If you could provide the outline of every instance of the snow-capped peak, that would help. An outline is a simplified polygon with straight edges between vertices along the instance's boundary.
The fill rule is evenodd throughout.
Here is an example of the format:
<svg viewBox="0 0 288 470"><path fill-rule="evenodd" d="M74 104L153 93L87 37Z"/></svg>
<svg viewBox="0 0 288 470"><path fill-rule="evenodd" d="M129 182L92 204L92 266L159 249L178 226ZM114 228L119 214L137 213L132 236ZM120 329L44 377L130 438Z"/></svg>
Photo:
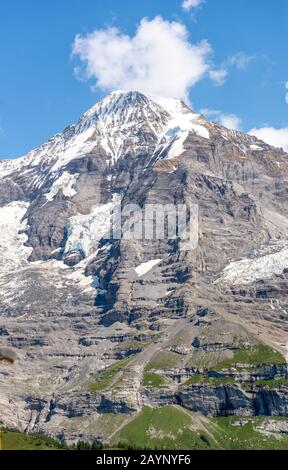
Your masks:
<svg viewBox="0 0 288 470"><path fill-rule="evenodd" d="M134 152L139 152L151 150L149 146L154 143L157 143L159 137L168 123L170 117L166 110L157 103L141 93L136 91L127 92L121 91L115 91L99 102L82 115L75 129L76 133L82 132L87 129L92 127L94 131L94 138L110 157L113 163L129 150L133 149Z"/></svg>
<svg viewBox="0 0 288 470"><path fill-rule="evenodd" d="M87 111L83 114L80 120L93 117L103 117L107 115L116 114L118 115L122 113L126 110L135 108L135 106L141 106L149 104L149 98L145 95L140 92L136 91L131 91L115 90L98 102Z"/></svg>
<svg viewBox="0 0 288 470"><path fill-rule="evenodd" d="M209 138L209 133L201 116L194 113L180 100L157 97L149 97L138 91L127 91L117 90L108 95L83 114L75 125L68 126L62 134L58 134L51 138L45 143L19 159L0 163L0 177L10 174L15 171L30 172L39 167L48 169L54 183L58 174L63 171L69 162L94 152L101 148L106 152L108 164L113 164L128 153L139 155L147 154L152 155L156 153L162 158L180 155L184 149L184 143L190 131L194 132L202 137ZM38 174L31 183L39 189L45 180Z"/></svg>

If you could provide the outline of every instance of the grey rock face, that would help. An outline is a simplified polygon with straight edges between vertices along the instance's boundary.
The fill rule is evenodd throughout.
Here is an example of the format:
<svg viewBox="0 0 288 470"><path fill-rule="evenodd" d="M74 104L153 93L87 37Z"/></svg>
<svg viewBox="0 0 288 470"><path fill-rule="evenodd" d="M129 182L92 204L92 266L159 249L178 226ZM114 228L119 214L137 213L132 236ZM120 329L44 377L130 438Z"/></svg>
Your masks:
<svg viewBox="0 0 288 470"><path fill-rule="evenodd" d="M274 416L287 416L288 410L288 393L287 388L282 390L275 390L263 389L253 394L244 393L241 389L231 385L212 387L203 385L199 386L195 385L177 394L180 404L194 412L200 412L205 415L222 416L227 416L231 415L240 416L251 416L255 415Z"/></svg>
<svg viewBox="0 0 288 470"><path fill-rule="evenodd" d="M214 386L203 384L182 387L173 393L171 389L143 388L141 392L144 405L154 407L175 404L206 416L271 416L287 416L288 412L288 391L287 386L276 388L262 387L256 386L246 390L242 389L240 385L233 385L231 384Z"/></svg>
<svg viewBox="0 0 288 470"><path fill-rule="evenodd" d="M163 371L166 377L177 383L184 383L184 382L197 374L203 375L208 378L222 379L231 378L240 383L246 383L257 384L257 381L261 380L267 381L280 378L287 379L288 375L287 369L287 365L255 365L251 367L251 365L239 364L237 370L236 368L219 370L213 370L213 366L209 371L202 367L188 367L181 369L176 368L170 369L166 369Z"/></svg>

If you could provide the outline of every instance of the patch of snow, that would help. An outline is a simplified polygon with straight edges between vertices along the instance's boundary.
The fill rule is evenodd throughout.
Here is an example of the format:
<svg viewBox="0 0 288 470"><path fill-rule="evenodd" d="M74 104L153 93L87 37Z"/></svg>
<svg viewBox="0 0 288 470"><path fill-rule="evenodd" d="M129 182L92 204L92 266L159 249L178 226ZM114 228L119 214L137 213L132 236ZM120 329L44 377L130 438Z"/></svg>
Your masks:
<svg viewBox="0 0 288 470"><path fill-rule="evenodd" d="M71 174L65 171L53 184L49 191L50 192L45 195L48 201L52 201L59 191L62 190L64 196L68 197L72 197L77 194L76 190L73 187L75 184L79 175L77 174Z"/></svg>
<svg viewBox="0 0 288 470"><path fill-rule="evenodd" d="M51 254L56 254L61 252L62 250L62 248L60 247L58 248L57 248L51 251Z"/></svg>
<svg viewBox="0 0 288 470"><path fill-rule="evenodd" d="M83 269L77 269L77 268L71 271L68 267L66 277L66 281L70 282L77 285L81 290L83 292L89 291L89 290L93 289L93 277L91 276L85 276L84 271Z"/></svg>
<svg viewBox="0 0 288 470"><path fill-rule="evenodd" d="M262 150L262 148L261 147L257 145L251 144L250 147L250 149L255 151Z"/></svg>
<svg viewBox="0 0 288 470"><path fill-rule="evenodd" d="M256 258L242 260L230 263L224 270L220 280L231 285L248 284L264 279L269 279L274 275L278 275L282 274L284 269L288 267L288 249L286 248L281 251Z"/></svg>
<svg viewBox="0 0 288 470"><path fill-rule="evenodd" d="M0 161L0 179L4 178L4 177L9 175L18 168L21 160L23 160L23 156L21 159L17 159L5 160Z"/></svg>
<svg viewBox="0 0 288 470"><path fill-rule="evenodd" d="M32 251L32 248L24 246L24 244L27 240L27 236L23 233L18 232L25 230L27 221L24 217L30 204L23 202L14 202L0 208L0 230L1 234L0 253L1 273L11 272L27 263L27 260Z"/></svg>
<svg viewBox="0 0 288 470"><path fill-rule="evenodd" d="M155 152L159 153L159 157L169 148L167 158L173 158L180 155L185 151L184 144L190 132L193 132L206 139L210 138L209 132L203 124L203 119L199 114L193 113L182 101L175 99L158 98L152 98L168 112L171 118L160 139L159 145Z"/></svg>
<svg viewBox="0 0 288 470"><path fill-rule="evenodd" d="M277 309L281 311L286 315L287 315L287 311L283 308L279 300L274 298L270 300L270 308L273 310L277 310Z"/></svg>
<svg viewBox="0 0 288 470"><path fill-rule="evenodd" d="M108 203L94 207L89 214L85 215L80 214L70 217L67 231L68 233L64 253L76 251L83 253L85 257L89 256L92 252L92 251L97 249L99 242L102 238L110 238L111 223L113 207L114 207L114 202Z"/></svg>
<svg viewBox="0 0 288 470"><path fill-rule="evenodd" d="M0 301L1 305L8 305L10 309L14 305L19 305L19 300L23 306L23 313L29 315L29 304L30 300L27 295L33 288L34 283L39 284L46 291L50 289L52 294L55 290L62 291L64 304L70 308L72 298L78 299L79 294L85 294L85 300L91 297L91 302L94 303L95 291L93 284L93 276L85 276L85 268L77 266L73 268L66 265L61 261L52 260L40 261L27 263L9 273L1 272L0 277L0 286L1 294ZM38 300L32 296L31 301L35 308L35 303L37 304ZM51 302L52 309L54 307L53 302L55 302L52 295ZM49 303L49 299L45 300ZM60 294L56 293L56 296Z"/></svg>
<svg viewBox="0 0 288 470"><path fill-rule="evenodd" d="M148 273L151 269L159 264L162 260L163 259L154 259L156 260L151 260L147 262L142 263L138 266L135 269L135 271L139 278L140 277L141 277Z"/></svg>
<svg viewBox="0 0 288 470"><path fill-rule="evenodd" d="M64 138L58 147L58 157L55 163L52 168L51 172L56 172L62 167L67 164L71 161L77 158L84 156L92 151L97 145L97 141L91 138L94 136L95 128L92 126L88 126L87 128L83 128L79 125L75 127L75 131L72 136L67 139Z"/></svg>
<svg viewBox="0 0 288 470"><path fill-rule="evenodd" d="M24 156L13 160L4 161L0 162L0 178L8 175L16 171L26 172L40 169L45 166L49 167L52 163L51 173L57 173L59 169L66 165L72 160L84 156L92 151L97 145L97 140L92 138L94 135L95 127L81 124L78 123L76 126L71 126L61 134L57 134L39 147L34 149ZM39 188L42 186L45 180L40 171L35 176L32 182L32 186Z"/></svg>

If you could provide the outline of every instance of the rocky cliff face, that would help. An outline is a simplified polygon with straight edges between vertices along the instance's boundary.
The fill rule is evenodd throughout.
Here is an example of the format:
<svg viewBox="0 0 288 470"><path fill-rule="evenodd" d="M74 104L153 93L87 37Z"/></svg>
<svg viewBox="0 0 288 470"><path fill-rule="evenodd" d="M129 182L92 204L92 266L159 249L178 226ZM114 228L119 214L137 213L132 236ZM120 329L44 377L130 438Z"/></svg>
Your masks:
<svg viewBox="0 0 288 470"><path fill-rule="evenodd" d="M0 348L16 355L13 366L0 361L0 417L8 425L30 430L38 430L71 438L100 433L98 420L104 412L130 413L148 404L174 403L205 414L260 414L287 415L287 396L285 364L287 355L288 307L287 295L288 251L287 233L288 223L288 155L250 136L221 127L192 112L184 103L171 99L149 98L138 92L114 92L84 114L79 121L20 159L0 162L0 219L2 238L0 249ZM136 204L142 208L149 204L176 204L197 205L199 210L199 243L193 250L183 248L180 238L145 239L111 238L111 214L119 198L123 205ZM216 366L216 373L234 380L237 384L184 384L196 373L208 377ZM164 381L165 391L144 386L145 376L150 371ZM273 381L273 388L262 383L256 391L243 390L243 383L253 384L258 381ZM229 365L229 374L220 364L234 358L236 362ZM125 364L113 370L113 362L124 358Z"/></svg>

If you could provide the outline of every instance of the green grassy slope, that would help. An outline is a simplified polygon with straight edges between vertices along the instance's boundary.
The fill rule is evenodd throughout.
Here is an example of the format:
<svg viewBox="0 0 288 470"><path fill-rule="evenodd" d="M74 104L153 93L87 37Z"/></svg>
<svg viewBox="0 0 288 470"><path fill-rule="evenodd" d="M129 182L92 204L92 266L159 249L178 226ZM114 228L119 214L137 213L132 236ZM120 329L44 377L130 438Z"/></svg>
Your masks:
<svg viewBox="0 0 288 470"><path fill-rule="evenodd" d="M158 450L166 449L171 450L210 450L214 449L235 450L288 450L288 434L266 433L260 432L259 427L264 420L287 420L287 418L267 417L253 417L243 418L235 417L209 418L187 412L176 406L165 406L155 409L146 407L139 413L125 426L119 432L115 434L112 441L106 443L105 448L127 448ZM29 435L15 431L2 431L2 450L59 450L64 449L58 442L48 437L40 435Z"/></svg>
<svg viewBox="0 0 288 470"><path fill-rule="evenodd" d="M56 441L46 436L34 435L30 435L23 433L15 431L2 431L2 440L2 450L57 450L61 449L61 445Z"/></svg>
<svg viewBox="0 0 288 470"><path fill-rule="evenodd" d="M206 436L202 433L199 434L191 429L192 422L190 416L176 407L170 406L166 406L161 408L153 409L146 407L136 416L134 420L124 427L114 438L114 445L122 447L145 449L188 449L192 448L199 449L207 449L210 447Z"/></svg>
<svg viewBox="0 0 288 470"><path fill-rule="evenodd" d="M205 418L197 415L193 416L177 407L171 406L165 406L157 409L145 408L114 437L113 445L126 448L149 449L174 449L205 450L214 449L237 450L254 449L258 450L283 449L288 450L288 436L283 434L268 435L261 432L256 428L266 419L278 420L276 418L254 417L244 419L235 417L221 418Z"/></svg>

